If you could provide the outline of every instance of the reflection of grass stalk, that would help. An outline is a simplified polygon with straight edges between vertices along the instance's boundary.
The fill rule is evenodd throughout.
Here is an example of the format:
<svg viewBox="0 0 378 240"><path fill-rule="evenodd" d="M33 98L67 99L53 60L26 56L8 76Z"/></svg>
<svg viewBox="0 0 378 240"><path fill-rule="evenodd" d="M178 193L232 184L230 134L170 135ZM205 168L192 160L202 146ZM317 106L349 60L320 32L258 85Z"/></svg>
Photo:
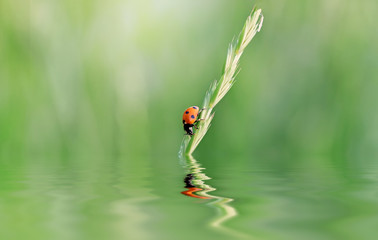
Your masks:
<svg viewBox="0 0 378 240"><path fill-rule="evenodd" d="M230 89L235 82L235 78L238 72L238 63L243 52L256 33L260 31L263 21L263 16L261 13L261 9L254 8L248 17L242 30L239 35L238 39L235 40L229 45L227 57L222 77L219 81L214 81L211 85L205 96L203 107L204 109L199 117L203 120L198 125L198 129L192 137L186 136L184 138L182 149L184 149L185 154L190 155L196 148L206 133L214 116L212 111L215 106L225 95Z"/></svg>
<svg viewBox="0 0 378 240"><path fill-rule="evenodd" d="M207 203L209 206L213 207L217 210L218 214L213 220L209 222L209 225L217 229L232 235L237 238L242 239L255 239L251 236L248 236L243 233L231 228L222 225L229 220L237 216L238 214L236 210L233 206L229 205L234 199L230 198L213 195L210 193L217 190L204 182L210 179L202 170L204 170L199 163L194 159L192 155L187 156L180 156L181 160L185 160L184 164L188 170L187 174L188 173L192 174L194 177L192 180L193 185L203 190L196 192L197 195L209 198L214 200Z"/></svg>

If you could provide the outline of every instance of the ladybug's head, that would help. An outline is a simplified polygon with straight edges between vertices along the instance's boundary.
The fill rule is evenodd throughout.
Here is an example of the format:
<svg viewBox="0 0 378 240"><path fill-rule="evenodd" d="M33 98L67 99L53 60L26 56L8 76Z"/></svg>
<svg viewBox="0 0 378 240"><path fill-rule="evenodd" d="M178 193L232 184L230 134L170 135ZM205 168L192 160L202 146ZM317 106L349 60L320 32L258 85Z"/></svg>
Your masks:
<svg viewBox="0 0 378 240"><path fill-rule="evenodd" d="M193 124L188 124L184 123L184 130L186 131L187 135L193 135Z"/></svg>

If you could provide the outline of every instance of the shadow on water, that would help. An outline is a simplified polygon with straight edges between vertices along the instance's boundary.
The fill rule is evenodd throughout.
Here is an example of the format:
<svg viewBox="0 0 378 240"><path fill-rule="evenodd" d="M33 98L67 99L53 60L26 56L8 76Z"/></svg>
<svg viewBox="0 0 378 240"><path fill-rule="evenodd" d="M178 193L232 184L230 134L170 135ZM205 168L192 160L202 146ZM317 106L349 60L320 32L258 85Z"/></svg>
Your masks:
<svg viewBox="0 0 378 240"><path fill-rule="evenodd" d="M230 203L235 199L226 197L218 196L211 193L217 189L205 183L205 179L206 180L212 179L203 172L204 168L201 167L200 163L191 156L180 156L181 162L185 169L186 168L187 173L184 179L185 186L186 190L180 193L190 197L202 199L209 199L204 203L211 207L216 209L217 215L209 222L209 226L215 229L236 237L244 239L246 238L251 239L251 236L225 226L225 223L238 215L237 211Z"/></svg>

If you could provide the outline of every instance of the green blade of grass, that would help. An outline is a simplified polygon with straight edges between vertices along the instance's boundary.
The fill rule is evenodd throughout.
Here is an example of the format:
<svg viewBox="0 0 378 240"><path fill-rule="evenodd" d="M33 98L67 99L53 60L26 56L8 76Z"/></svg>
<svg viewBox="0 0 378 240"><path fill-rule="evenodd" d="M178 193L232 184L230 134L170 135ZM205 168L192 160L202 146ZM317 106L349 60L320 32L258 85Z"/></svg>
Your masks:
<svg viewBox="0 0 378 240"><path fill-rule="evenodd" d="M219 81L215 80L211 85L209 89L206 93L203 105L204 110L201 113L199 117L201 120L198 125L198 129L193 136L185 135L181 147L180 154L191 155L207 132L211 124L211 122L214 116L213 109L216 105L227 93L234 84L236 75L239 71L238 64L241 56L245 49L257 32L259 32L262 26L263 20L263 16L260 9L253 8L250 15L248 17L242 30L239 35L229 46L225 65L223 71L223 73Z"/></svg>

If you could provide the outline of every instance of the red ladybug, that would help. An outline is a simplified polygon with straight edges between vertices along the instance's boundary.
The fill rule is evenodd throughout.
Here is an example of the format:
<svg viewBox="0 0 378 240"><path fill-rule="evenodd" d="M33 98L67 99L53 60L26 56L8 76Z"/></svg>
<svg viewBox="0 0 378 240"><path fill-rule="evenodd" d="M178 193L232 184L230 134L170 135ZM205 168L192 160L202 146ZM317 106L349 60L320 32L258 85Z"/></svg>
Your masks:
<svg viewBox="0 0 378 240"><path fill-rule="evenodd" d="M193 126L199 121L198 116L201 111L199 111L199 107L197 106L192 106L185 110L184 115L183 113L183 118L184 130L186 131L187 135L193 135Z"/></svg>

